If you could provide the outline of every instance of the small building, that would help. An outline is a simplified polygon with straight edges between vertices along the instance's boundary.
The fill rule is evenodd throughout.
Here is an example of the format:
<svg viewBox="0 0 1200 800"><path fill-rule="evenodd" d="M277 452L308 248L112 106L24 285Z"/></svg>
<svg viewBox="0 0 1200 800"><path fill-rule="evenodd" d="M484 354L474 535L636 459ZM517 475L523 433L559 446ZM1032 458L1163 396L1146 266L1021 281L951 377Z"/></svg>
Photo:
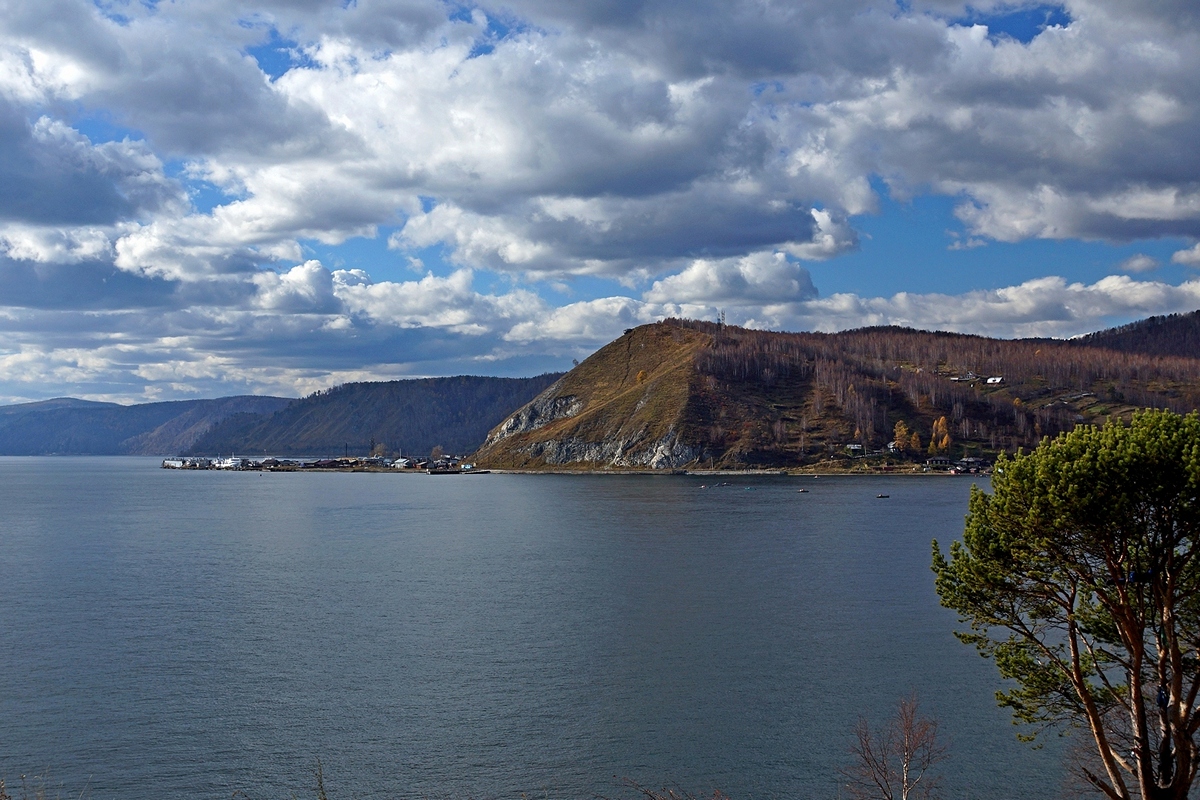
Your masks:
<svg viewBox="0 0 1200 800"><path fill-rule="evenodd" d="M998 376L994 377L988 377L985 382L990 385L994 385L1001 384L1003 380L1003 376Z"/></svg>
<svg viewBox="0 0 1200 800"><path fill-rule="evenodd" d="M981 473L991 466L990 462L978 457L964 457L955 464L955 470L962 473L973 474Z"/></svg>

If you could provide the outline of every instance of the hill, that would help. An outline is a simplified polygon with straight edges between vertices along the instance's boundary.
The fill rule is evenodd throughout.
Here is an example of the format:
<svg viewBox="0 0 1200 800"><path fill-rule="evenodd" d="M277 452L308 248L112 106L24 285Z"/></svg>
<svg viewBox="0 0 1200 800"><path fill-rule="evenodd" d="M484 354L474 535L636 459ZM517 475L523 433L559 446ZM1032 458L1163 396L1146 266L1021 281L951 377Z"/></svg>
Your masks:
<svg viewBox="0 0 1200 800"><path fill-rule="evenodd" d="M1107 349L1089 341L1007 340L888 327L829 334L764 332L684 320L668 320L627 331L495 428L475 457L482 466L498 468L570 468L799 466L860 453L887 453L877 459L901 463L934 455L958 458L1032 447L1044 436L1148 406L1187 412L1200 406L1200 359Z"/></svg>
<svg viewBox="0 0 1200 800"><path fill-rule="evenodd" d="M427 455L437 446L449 453L469 453L481 444L489 429L558 379L559 373L519 379L469 376L344 384L293 402L266 417L242 414L229 418L202 437L190 448L190 454L209 455L220 453L290 455L317 455L366 454L377 447L388 453Z"/></svg>
<svg viewBox="0 0 1200 800"><path fill-rule="evenodd" d="M1075 343L1123 352L1165 356L1200 357L1200 310L1191 313L1152 317L1123 326L1094 333L1075 339Z"/></svg>
<svg viewBox="0 0 1200 800"><path fill-rule="evenodd" d="M127 406L65 398L0 407L0 455L76 454L97 455L147 455L166 454L186 449L213 426L234 414L263 414L275 411L290 402L284 397L238 396L217 399L152 403Z"/></svg>

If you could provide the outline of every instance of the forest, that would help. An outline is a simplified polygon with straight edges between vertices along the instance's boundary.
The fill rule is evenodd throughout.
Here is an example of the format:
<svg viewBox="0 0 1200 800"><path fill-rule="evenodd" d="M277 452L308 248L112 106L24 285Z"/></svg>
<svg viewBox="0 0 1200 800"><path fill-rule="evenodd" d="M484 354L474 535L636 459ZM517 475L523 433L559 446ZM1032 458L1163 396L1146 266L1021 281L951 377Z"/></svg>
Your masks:
<svg viewBox="0 0 1200 800"><path fill-rule="evenodd" d="M690 320L669 320L665 323L708 333L714 343L697 358L696 412L690 416L694 431L712 452L726 453L726 461L802 462L846 444L859 444L865 452L885 450L898 456L962 455L1032 448L1045 436L1145 407L1166 408L1183 414L1200 407L1200 359L1175 354L1193 341L1200 326L1200 313L1156 318L1076 340L1001 340L969 335L880 326L838 333L770 333Z"/></svg>

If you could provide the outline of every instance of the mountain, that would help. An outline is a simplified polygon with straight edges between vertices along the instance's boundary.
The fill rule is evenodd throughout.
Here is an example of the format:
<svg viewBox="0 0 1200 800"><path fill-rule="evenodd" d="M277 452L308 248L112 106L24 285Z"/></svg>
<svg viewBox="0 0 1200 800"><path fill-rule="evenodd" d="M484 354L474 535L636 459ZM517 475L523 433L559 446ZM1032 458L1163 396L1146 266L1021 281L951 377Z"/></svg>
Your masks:
<svg viewBox="0 0 1200 800"><path fill-rule="evenodd" d="M210 400L193 400L140 404L128 406L66 398L0 407L0 455L70 454L107 455L121 454L152 455L175 453L188 448L211 427L234 414L267 414L284 406L290 401L283 397L237 396Z"/></svg>
<svg viewBox="0 0 1200 800"><path fill-rule="evenodd" d="M1073 340L1080 344L1124 352L1166 356L1193 357L1200 356L1200 310L1191 313L1152 317L1123 326L1090 334Z"/></svg>
<svg viewBox="0 0 1200 800"><path fill-rule="evenodd" d="M835 333L774 333L685 320L668 320L626 331L493 429L475 456L481 467L528 469L570 468L798 466L892 447L891 461L922 460L931 454L957 458L1032 447L1045 436L1142 407L1161 407L1183 412L1200 407L1200 359L1101 348L1091 341L1009 340L887 327ZM1141 347L1153 351L1153 335Z"/></svg>
<svg viewBox="0 0 1200 800"><path fill-rule="evenodd" d="M449 453L471 453L484 439L488 430L558 379L560 373L520 379L468 376L344 384L295 401L267 416L235 415L215 427L191 446L192 455L221 453L291 455L318 455L365 454L377 446L390 453L428 455L437 446Z"/></svg>

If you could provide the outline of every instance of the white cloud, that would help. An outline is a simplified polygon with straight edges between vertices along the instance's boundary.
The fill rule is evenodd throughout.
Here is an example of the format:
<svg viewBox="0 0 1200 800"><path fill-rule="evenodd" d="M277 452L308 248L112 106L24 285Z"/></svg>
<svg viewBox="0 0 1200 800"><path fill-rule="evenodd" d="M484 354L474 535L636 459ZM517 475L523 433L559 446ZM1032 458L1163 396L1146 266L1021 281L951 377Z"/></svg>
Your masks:
<svg viewBox="0 0 1200 800"><path fill-rule="evenodd" d="M69 228L53 226L34 226L15 223L0 226L0 253L10 259L43 263L73 264L88 260L111 259L114 253L108 230L92 226Z"/></svg>
<svg viewBox="0 0 1200 800"><path fill-rule="evenodd" d="M272 311L294 313L336 313L340 308L334 293L333 275L316 260L310 260L282 274L264 271L254 274L253 279L258 288L256 303L260 308Z"/></svg>
<svg viewBox="0 0 1200 800"><path fill-rule="evenodd" d="M1151 256L1139 253L1132 256L1119 263L1118 268L1125 272L1140 273L1152 271L1159 266L1159 262Z"/></svg>
<svg viewBox="0 0 1200 800"><path fill-rule="evenodd" d="M686 303L710 305L754 306L784 302L808 300L818 295L807 270L788 261L783 253L762 252L735 259L714 260L698 259L682 272L657 281L644 295L646 301L664 303Z"/></svg>
<svg viewBox="0 0 1200 800"><path fill-rule="evenodd" d="M1182 264L1195 267L1200 265L1200 243L1199 243L1190 248L1178 251L1173 254L1171 258L1171 263Z"/></svg>

